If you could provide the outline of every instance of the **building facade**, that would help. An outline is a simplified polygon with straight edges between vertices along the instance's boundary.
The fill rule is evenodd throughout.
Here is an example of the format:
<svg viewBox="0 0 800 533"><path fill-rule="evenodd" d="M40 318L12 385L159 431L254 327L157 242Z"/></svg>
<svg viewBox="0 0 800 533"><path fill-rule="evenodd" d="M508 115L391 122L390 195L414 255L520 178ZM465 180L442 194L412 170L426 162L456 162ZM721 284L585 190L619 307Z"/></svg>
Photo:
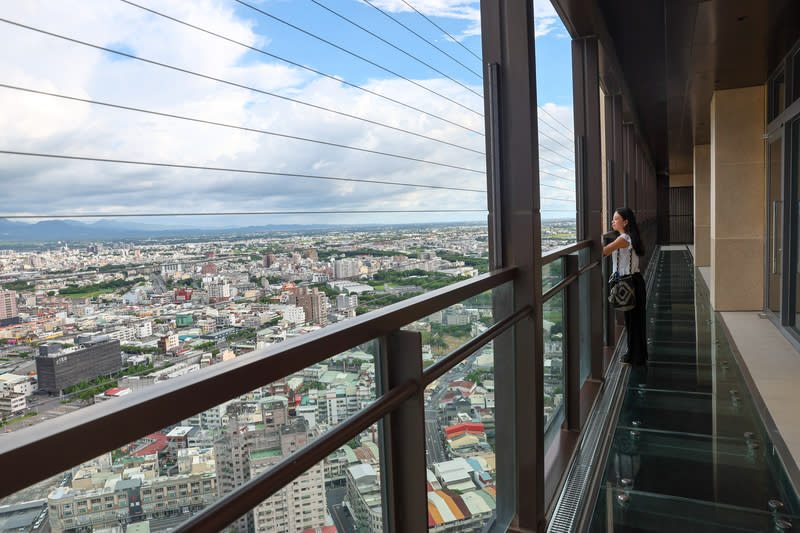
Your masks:
<svg viewBox="0 0 800 533"><path fill-rule="evenodd" d="M87 342L82 348L69 352L60 350L60 345L40 345L40 354L35 359L39 389L54 394L58 394L66 388L77 384L84 380L91 380L97 377L110 375L120 371L122 367L120 344L118 340L103 339Z"/></svg>

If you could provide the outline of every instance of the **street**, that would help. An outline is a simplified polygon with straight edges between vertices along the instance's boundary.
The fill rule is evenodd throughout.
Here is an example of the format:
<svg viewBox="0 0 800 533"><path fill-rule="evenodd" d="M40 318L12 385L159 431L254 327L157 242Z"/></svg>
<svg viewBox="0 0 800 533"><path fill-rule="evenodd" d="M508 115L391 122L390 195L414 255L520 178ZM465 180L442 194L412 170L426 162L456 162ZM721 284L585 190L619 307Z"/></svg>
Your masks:
<svg viewBox="0 0 800 533"><path fill-rule="evenodd" d="M329 513L339 533L356 533L355 523L347 508L342 504L346 493L346 487L339 487L326 490L326 496Z"/></svg>

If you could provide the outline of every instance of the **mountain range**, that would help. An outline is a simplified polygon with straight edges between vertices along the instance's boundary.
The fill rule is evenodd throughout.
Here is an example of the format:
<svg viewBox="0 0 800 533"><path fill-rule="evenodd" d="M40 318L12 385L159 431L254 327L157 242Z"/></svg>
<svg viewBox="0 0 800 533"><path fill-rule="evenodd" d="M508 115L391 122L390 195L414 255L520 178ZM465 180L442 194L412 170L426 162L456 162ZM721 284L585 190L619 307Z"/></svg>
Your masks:
<svg viewBox="0 0 800 533"><path fill-rule="evenodd" d="M24 223L0 218L0 242L16 242L87 241L117 239L141 239L174 236L182 236L237 233L250 233L307 229L330 227L329 225L280 225L216 228L181 227L137 223L115 220L105 220L89 223L85 223L73 220L50 220L33 223Z"/></svg>

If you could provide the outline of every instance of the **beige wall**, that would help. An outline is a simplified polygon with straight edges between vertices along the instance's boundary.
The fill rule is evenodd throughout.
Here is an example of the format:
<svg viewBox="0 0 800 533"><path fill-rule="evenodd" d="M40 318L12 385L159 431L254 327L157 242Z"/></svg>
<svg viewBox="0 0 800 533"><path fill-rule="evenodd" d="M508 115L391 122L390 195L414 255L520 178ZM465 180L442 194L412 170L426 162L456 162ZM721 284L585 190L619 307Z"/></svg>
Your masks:
<svg viewBox="0 0 800 533"><path fill-rule="evenodd" d="M711 301L716 311L761 310L763 306L764 275L765 187L764 144L763 140L765 87L759 86L714 92L711 103L710 218Z"/></svg>
<svg viewBox="0 0 800 533"><path fill-rule="evenodd" d="M692 174L670 174L669 179L669 187L678 187L693 186L693 178Z"/></svg>
<svg viewBox="0 0 800 533"><path fill-rule="evenodd" d="M695 262L697 266L710 266L710 162L711 146L707 144L694 146L694 172L693 176L694 194L694 240Z"/></svg>

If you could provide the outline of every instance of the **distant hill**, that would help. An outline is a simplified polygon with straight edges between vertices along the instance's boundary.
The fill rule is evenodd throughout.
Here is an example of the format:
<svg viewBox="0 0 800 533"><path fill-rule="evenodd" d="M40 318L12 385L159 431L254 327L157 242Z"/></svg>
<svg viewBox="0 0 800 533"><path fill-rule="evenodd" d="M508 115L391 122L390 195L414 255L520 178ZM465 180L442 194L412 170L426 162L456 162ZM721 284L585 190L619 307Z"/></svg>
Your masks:
<svg viewBox="0 0 800 533"><path fill-rule="evenodd" d="M425 227L461 225L481 225L474 222L462 222L419 224L368 224L364 225L298 224L278 224L274 225L216 228L176 227L151 224L134 223L122 220L103 220L91 223L86 223L73 220L51 220L34 223L24 223L0 218L0 243L23 242L41 243L59 241L63 242L161 238L170 237L186 237L208 235L247 234L315 230L357 228L362 230L370 228L383 229L394 227Z"/></svg>

